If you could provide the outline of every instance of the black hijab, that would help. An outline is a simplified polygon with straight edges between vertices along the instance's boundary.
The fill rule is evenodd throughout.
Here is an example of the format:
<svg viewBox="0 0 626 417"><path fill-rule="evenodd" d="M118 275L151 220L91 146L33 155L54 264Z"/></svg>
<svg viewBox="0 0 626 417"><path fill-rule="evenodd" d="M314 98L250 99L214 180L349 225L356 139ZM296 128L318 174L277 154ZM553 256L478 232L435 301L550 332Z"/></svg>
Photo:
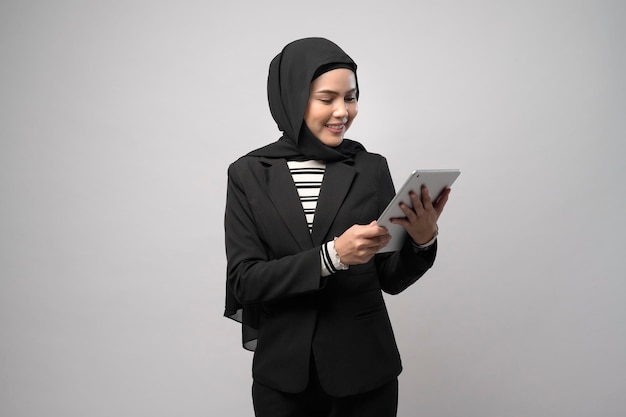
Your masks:
<svg viewBox="0 0 626 417"><path fill-rule="evenodd" d="M249 155L273 158L285 158L289 160L322 160L328 162L350 159L358 152L365 149L360 143L345 138L340 145L333 147L323 144L308 128L304 122L304 116L309 98L311 82L317 77L327 71L338 68L350 68L356 76L357 64L338 46L325 38L305 38L287 44L279 54L271 61L268 77L268 99L271 113L283 135L278 141L249 153ZM357 81L357 100L359 94Z"/></svg>

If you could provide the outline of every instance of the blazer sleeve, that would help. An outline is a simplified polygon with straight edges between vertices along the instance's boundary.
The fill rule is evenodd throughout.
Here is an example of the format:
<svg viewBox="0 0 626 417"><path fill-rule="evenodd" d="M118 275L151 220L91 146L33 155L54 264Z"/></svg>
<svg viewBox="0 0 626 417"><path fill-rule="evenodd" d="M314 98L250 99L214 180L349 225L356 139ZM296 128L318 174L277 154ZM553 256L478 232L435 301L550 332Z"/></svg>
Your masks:
<svg viewBox="0 0 626 417"><path fill-rule="evenodd" d="M255 174L246 167L234 164L229 167L225 216L225 238L227 262L227 286L241 305L260 303L308 293L319 290L322 285L319 246L304 250L295 249L293 254L275 258L269 246L263 242L260 231L265 225L260 225L248 195L254 187L254 192L258 193L258 184L254 178Z"/></svg>
<svg viewBox="0 0 626 417"><path fill-rule="evenodd" d="M375 261L380 284L383 291L390 294L397 294L403 291L418 280L431 268L434 263L437 251L437 241L426 250L415 251L411 243L411 239L407 238L401 250L395 252L383 253L375 255ZM380 214L386 206L395 194L393 183L386 160L383 157L383 160L379 174L379 208L378 208Z"/></svg>

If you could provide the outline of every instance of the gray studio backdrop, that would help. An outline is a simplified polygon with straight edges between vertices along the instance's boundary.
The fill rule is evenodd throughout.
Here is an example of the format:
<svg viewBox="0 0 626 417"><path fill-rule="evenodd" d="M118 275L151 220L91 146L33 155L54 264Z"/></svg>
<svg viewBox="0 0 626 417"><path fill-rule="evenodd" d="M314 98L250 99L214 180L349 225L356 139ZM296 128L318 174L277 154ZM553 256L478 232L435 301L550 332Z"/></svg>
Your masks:
<svg viewBox="0 0 626 417"><path fill-rule="evenodd" d="M396 185L414 168L460 168L462 172L441 222L440 253L435 267L413 287L399 296L387 297L405 367L401 380L400 416L541 417L618 417L626 414L626 319L624 156L626 15L623 1L415 1L267 2L3 0L0 8L0 415L8 417L59 416L250 416L250 354L239 347L239 327L222 316L224 290L223 214L227 164L242 154L279 137L266 105L265 84L269 60L289 41L304 36L325 36L339 43L360 64L360 114L348 135L388 158Z"/></svg>

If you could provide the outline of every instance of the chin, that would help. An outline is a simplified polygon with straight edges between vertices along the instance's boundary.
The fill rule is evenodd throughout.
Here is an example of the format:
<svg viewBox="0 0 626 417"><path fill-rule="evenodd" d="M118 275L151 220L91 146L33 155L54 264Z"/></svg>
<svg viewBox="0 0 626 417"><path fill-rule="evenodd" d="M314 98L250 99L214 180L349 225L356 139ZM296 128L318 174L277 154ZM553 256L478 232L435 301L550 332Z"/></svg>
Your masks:
<svg viewBox="0 0 626 417"><path fill-rule="evenodd" d="M343 137L338 138L334 137L332 138L322 138L321 141L324 144L330 147L335 147L339 146L342 142L343 141Z"/></svg>

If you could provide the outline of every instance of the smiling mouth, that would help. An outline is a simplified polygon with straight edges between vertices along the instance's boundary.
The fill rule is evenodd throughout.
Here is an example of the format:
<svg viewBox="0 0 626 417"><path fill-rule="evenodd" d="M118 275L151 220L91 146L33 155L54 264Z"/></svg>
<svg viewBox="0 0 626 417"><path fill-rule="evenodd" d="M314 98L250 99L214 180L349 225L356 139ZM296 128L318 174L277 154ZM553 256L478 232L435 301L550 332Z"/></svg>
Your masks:
<svg viewBox="0 0 626 417"><path fill-rule="evenodd" d="M326 124L325 126L333 130L342 130L345 126L345 124L332 125Z"/></svg>

